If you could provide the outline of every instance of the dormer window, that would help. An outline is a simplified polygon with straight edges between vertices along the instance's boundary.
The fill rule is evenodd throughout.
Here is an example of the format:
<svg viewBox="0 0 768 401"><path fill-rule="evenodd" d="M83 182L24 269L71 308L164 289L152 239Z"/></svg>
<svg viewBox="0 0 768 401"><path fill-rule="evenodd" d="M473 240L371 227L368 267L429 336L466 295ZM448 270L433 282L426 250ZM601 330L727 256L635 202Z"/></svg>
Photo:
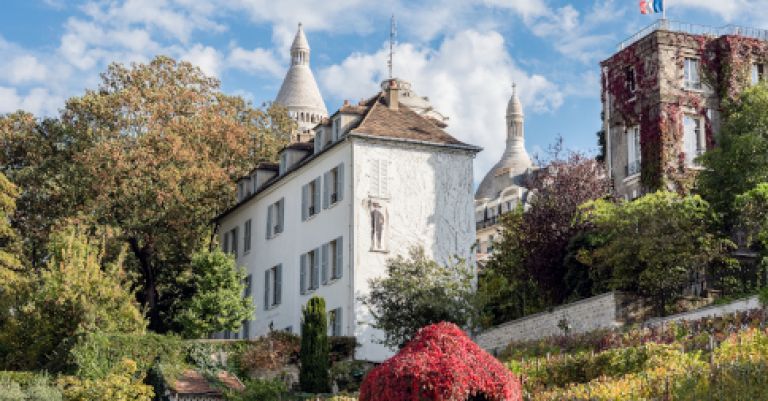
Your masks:
<svg viewBox="0 0 768 401"><path fill-rule="evenodd" d="M279 167L279 174L281 175L286 173L288 165L288 153L284 151L280 156Z"/></svg>
<svg viewBox="0 0 768 401"><path fill-rule="evenodd" d="M333 124L333 139L336 140L340 139L341 125L341 118L342 117L338 116L334 119Z"/></svg>

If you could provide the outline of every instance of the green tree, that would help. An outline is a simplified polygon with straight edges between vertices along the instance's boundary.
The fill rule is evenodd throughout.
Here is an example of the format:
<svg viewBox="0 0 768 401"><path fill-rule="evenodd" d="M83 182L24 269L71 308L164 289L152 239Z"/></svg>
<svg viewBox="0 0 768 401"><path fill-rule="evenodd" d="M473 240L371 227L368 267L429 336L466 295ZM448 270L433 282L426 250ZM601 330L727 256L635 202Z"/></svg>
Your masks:
<svg viewBox="0 0 768 401"><path fill-rule="evenodd" d="M326 304L323 298L314 295L307 303L303 311L300 356L300 384L302 391L312 393L328 393L330 389L330 362L329 355L330 351L327 332Z"/></svg>
<svg viewBox="0 0 768 401"><path fill-rule="evenodd" d="M387 261L385 276L369 280L370 292L360 300L368 306L374 319L373 327L383 330L385 337L382 343L390 347L400 347L406 344L416 333L419 329L430 324L445 321L466 327L472 323L475 313L474 305L473 272L461 259L442 267L436 262L427 258L423 248L411 248L408 260L400 255Z"/></svg>
<svg viewBox="0 0 768 401"><path fill-rule="evenodd" d="M480 312L479 324L484 327L496 325L540 311L544 306L540 292L532 275L527 272L525 262L528 250L524 245L524 212L521 206L501 216L500 227L500 240L494 244L494 253L479 274L476 298L477 307Z"/></svg>
<svg viewBox="0 0 768 401"><path fill-rule="evenodd" d="M0 361L5 369L48 369L56 371L63 369L67 362L69 349L73 346L78 335L96 331L131 333L143 333L146 324L133 295L125 289L125 277L119 260L103 266L102 259L103 247L101 241L90 240L74 226L64 231L53 235L50 244L50 260L38 274L32 274L24 284L14 289L14 298L17 302L13 307L14 312L0 332Z"/></svg>
<svg viewBox="0 0 768 401"><path fill-rule="evenodd" d="M739 210L735 206L735 200L737 196L755 188L759 183L768 182L768 84L762 83L743 92L739 99L728 106L718 139L718 146L704 154L701 159L704 168L698 177L698 186L701 194L723 218L726 229L732 228L738 218Z"/></svg>
<svg viewBox="0 0 768 401"><path fill-rule="evenodd" d="M768 183L760 183L754 188L736 197L735 206L739 213L737 220L737 229L745 234L745 245L760 253L760 261L754 265L746 263L742 266L742 273L740 282L742 286L742 292L751 292L758 288L768 286Z"/></svg>
<svg viewBox="0 0 768 401"><path fill-rule="evenodd" d="M21 263L19 257L21 251L19 239L14 229L10 224L10 218L16 210L16 199L18 192L16 186L7 179L4 174L0 173L0 283L4 286L12 281L13 277L21 267Z"/></svg>
<svg viewBox="0 0 768 401"><path fill-rule="evenodd" d="M676 300L694 272L705 273L710 264L723 258L732 245L730 241L714 236L709 230L713 222L713 214L708 203L696 195L683 197L675 193L660 191L642 197L634 201L616 203L604 200L591 201L582 206L579 220L587 222L604 238L604 242L591 251L581 255L582 261L608 277L608 287L619 290L633 291L647 297L654 302L659 314L667 314L670 303Z"/></svg>
<svg viewBox="0 0 768 401"><path fill-rule="evenodd" d="M193 292L177 285L177 278L188 274L191 256L210 241L210 219L234 202L234 181L249 171L259 159L275 159L277 150L286 143L295 124L282 107L255 108L241 98L222 94L218 80L206 76L195 66L160 56L147 64L111 65L103 75L99 88L68 100L59 119L38 122L28 114L20 113L0 118L0 142L5 146L0 163L12 180L24 189L14 221L20 232L28 233L30 245L42 241L59 221L76 216L88 216L87 223L114 228L114 242L128 245L126 267L137 279L138 298L148 314L151 329L160 332L179 329L174 313ZM39 264L48 257L39 246L29 246L30 259ZM113 252L122 247L109 243L107 249Z"/></svg>
<svg viewBox="0 0 768 401"><path fill-rule="evenodd" d="M200 251L193 256L191 263L192 267L186 283L194 292L192 296L179 305L181 310L175 316L182 329L182 333L188 338L198 338L211 333L228 330L233 331L238 330L244 320L248 319L255 312L251 299L243 296L245 289L245 273L242 269L237 267L233 257L216 248L212 251L206 250Z"/></svg>

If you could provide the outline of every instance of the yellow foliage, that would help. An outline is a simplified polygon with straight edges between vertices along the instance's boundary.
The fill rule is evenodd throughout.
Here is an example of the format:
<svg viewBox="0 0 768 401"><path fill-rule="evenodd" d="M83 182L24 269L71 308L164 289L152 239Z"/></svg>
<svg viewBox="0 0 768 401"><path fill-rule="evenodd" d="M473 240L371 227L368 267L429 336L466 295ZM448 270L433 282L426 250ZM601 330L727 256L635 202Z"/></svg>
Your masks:
<svg viewBox="0 0 768 401"><path fill-rule="evenodd" d="M154 396L154 389L150 386L143 384L144 374L137 373L137 366L135 362L129 359L125 359L114 372L109 374L102 380L84 379L69 376L60 378L57 384L62 390L64 401L151 401Z"/></svg>

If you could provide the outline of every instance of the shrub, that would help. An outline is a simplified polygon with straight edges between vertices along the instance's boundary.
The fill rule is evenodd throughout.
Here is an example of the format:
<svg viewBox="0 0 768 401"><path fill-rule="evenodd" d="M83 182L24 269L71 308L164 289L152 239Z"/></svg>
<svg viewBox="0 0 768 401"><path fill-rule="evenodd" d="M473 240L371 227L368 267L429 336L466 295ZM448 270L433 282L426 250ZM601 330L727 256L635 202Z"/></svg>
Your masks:
<svg viewBox="0 0 768 401"><path fill-rule="evenodd" d="M469 338L458 326L444 322L422 328L411 341L394 356L369 372L365 378L360 390L360 401L398 401L419 400L464 401L469 399L483 399L489 401L520 401L522 396L519 380L499 362L473 342Z"/></svg>
<svg viewBox="0 0 768 401"><path fill-rule="evenodd" d="M331 369L330 374L333 382L335 382L340 392L353 393L359 391L363 379L367 373L373 366L371 363L363 361L342 361L334 364Z"/></svg>
<svg viewBox="0 0 768 401"><path fill-rule="evenodd" d="M250 374L254 372L269 370L279 370L291 363L296 363L298 360L301 341L300 336L285 332L270 332L269 334L249 342L243 351L236 357L239 369L243 373Z"/></svg>
<svg viewBox="0 0 768 401"><path fill-rule="evenodd" d="M229 391L226 396L227 400L232 401L281 401L287 393L287 389L284 383L278 380L264 380L254 379L245 383L245 389L241 392Z"/></svg>
<svg viewBox="0 0 768 401"><path fill-rule="evenodd" d="M42 376L26 372L4 372L0 377L0 401L62 401L62 394L57 388L52 386L47 376ZM14 376L22 379L19 381L11 379ZM21 373L20 375L6 374L7 373Z"/></svg>
<svg viewBox="0 0 768 401"><path fill-rule="evenodd" d="M92 379L100 379L105 377L121 365L126 358L135 363L138 372L147 372L157 361L165 363L178 364L183 363L185 345L179 338L150 333L140 335L126 334L117 334L96 332L87 334L79 338L77 343L70 353L77 377Z"/></svg>
<svg viewBox="0 0 768 401"><path fill-rule="evenodd" d="M144 374L137 371L137 365L134 361L125 359L114 370L101 379L80 378L70 376L59 378L58 385L62 390L65 401L151 401L154 396L153 387L143 384Z"/></svg>
<svg viewBox="0 0 768 401"><path fill-rule="evenodd" d="M300 358L301 362L300 371L300 383L302 391L314 393L327 393L330 389L329 367L330 367L328 338L327 333L327 323L325 301L322 297L313 296L308 302L303 312Z"/></svg>

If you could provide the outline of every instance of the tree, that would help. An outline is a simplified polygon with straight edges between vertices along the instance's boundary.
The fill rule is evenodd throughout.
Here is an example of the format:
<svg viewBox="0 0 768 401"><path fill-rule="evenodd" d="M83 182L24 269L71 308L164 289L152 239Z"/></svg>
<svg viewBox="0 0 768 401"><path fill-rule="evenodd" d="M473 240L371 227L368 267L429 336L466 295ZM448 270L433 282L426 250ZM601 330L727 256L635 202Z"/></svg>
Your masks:
<svg viewBox="0 0 768 401"><path fill-rule="evenodd" d="M0 361L5 369L44 369L58 371L66 366L69 350L75 343L76 336L96 331L123 333L143 333L146 324L133 296L124 286L125 280L120 261L102 265L103 242L89 239L76 227L72 227L53 235L50 244L50 260L39 273L31 273L24 284L13 289L14 300L13 313L0 332Z"/></svg>
<svg viewBox="0 0 768 401"><path fill-rule="evenodd" d="M0 173L0 281L4 284L9 283L16 272L20 269L21 265L19 257L21 252L19 239L15 231L10 224L10 217L15 212L16 206L15 200L18 195L18 191L15 185L9 181L4 174Z"/></svg>
<svg viewBox="0 0 768 401"><path fill-rule="evenodd" d="M522 207L519 207L501 216L500 231L500 241L494 244L495 251L492 257L480 271L478 275L478 286L475 300L477 309L480 313L479 325L486 327L496 325L540 311L544 306L538 286L526 269L525 262L527 255L527 249L523 244L525 239L524 222L524 212Z"/></svg>
<svg viewBox="0 0 768 401"><path fill-rule="evenodd" d="M411 248L408 260L400 255L387 261L386 274L382 277L369 280L370 293L360 299L368 307L374 319L373 327L383 330L385 337L382 343L390 347L402 347L422 327L432 323L447 321L466 327L471 323L475 313L473 306L473 271L460 260L446 266L441 266L436 262L427 258L423 248Z"/></svg>
<svg viewBox="0 0 768 401"><path fill-rule="evenodd" d="M128 245L127 268L137 276L138 298L147 311L151 329L160 332L179 329L173 312L180 309L178 305L193 294L188 288L176 286L176 279L188 273L191 255L210 241L210 219L234 202L234 180L247 173L260 159L275 159L277 150L286 143L295 124L279 105L257 110L241 98L222 94L218 80L205 76L197 67L165 57L158 57L147 64L134 64L129 68L119 64L112 64L103 75L99 88L67 101L59 119L38 123L28 115L8 116L0 120L0 139L7 147L2 164L14 182L26 182L15 221L17 227L31 228L38 240L60 220L75 216L87 216L91 224L115 228L115 240ZM43 252L35 252L33 260L40 261L47 257ZM26 152L36 156L26 160L22 155ZM41 144L41 150L29 149L35 144ZM108 243L110 250L120 248Z"/></svg>
<svg viewBox="0 0 768 401"><path fill-rule="evenodd" d="M713 207L717 212L723 215L723 222L726 229L730 229L738 220L739 210L735 206L735 200L737 196L755 188L759 183L768 182L768 85L762 83L743 92L738 100L727 107L724 120L718 137L718 146L704 154L700 159L704 168L698 177L698 186L701 194Z"/></svg>
<svg viewBox="0 0 768 401"><path fill-rule="evenodd" d="M713 222L713 214L709 204L697 195L684 197L675 193L662 191L646 195L632 202L614 202L599 200L586 203L581 209L579 220L589 222L604 239L603 243L587 254L581 256L584 263L603 272L609 272L608 285L612 289L632 291L649 298L655 305L659 314L663 315L668 312L668 306L680 296L685 285L689 283L694 272L705 273L708 266L718 258L722 258L732 245L730 241L714 236L709 230Z"/></svg>
<svg viewBox="0 0 768 401"><path fill-rule="evenodd" d="M329 373L330 365L329 353L330 351L327 332L326 304L323 298L314 295L307 303L303 311L300 356L300 384L302 391L312 393L328 393L330 389L330 377Z"/></svg>
<svg viewBox="0 0 768 401"><path fill-rule="evenodd" d="M758 288L768 286L768 183L760 183L754 188L736 197L735 202L735 209L740 211L737 217L737 227L745 233L745 245L759 252L761 258L755 267L745 263L741 270L748 270L743 273L741 278L742 292L751 292Z"/></svg>
<svg viewBox="0 0 768 401"><path fill-rule="evenodd" d="M250 297L244 297L246 276L244 271L236 265L233 257L216 248L211 251L206 250L200 251L192 257L190 274L185 284L191 287L194 291L193 295L180 304L180 311L176 315L177 321L183 329L182 333L188 338L199 338L208 334L227 330L232 331L238 330L244 320L248 319L253 314L254 310Z"/></svg>

